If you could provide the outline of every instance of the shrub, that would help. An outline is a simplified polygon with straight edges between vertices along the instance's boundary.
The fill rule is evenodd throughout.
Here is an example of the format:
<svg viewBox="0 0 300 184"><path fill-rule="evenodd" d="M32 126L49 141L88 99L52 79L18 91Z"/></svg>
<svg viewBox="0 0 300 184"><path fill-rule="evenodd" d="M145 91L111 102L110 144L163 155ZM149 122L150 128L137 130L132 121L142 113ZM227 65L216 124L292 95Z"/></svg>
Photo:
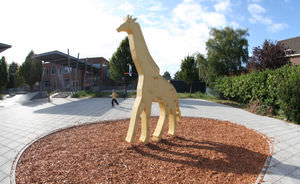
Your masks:
<svg viewBox="0 0 300 184"><path fill-rule="evenodd" d="M275 70L266 70L262 72L253 72L249 74L233 77L227 77L219 78L215 81L214 86L214 90L220 94L218 95L222 98L236 101L242 103L251 103L255 101L259 101L260 109L266 109L270 112L274 112L276 114L280 114L280 112L290 120L300 122L300 105L299 101L300 97L300 66L289 66L287 65L283 67Z"/></svg>

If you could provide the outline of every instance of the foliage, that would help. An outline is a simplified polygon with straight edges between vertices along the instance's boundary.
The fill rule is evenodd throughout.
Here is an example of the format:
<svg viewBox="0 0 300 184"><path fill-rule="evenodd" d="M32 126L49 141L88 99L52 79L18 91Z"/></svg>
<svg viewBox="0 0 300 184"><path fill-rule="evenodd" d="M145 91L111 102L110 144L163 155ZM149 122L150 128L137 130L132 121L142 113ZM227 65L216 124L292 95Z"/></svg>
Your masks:
<svg viewBox="0 0 300 184"><path fill-rule="evenodd" d="M247 69L250 71L255 70L262 71L266 69L276 69L281 67L289 63L289 59L285 56L285 49L284 45L279 42L275 42L275 43L269 40L265 40L262 46L262 48L259 46L254 48L252 56L249 58L249 62L247 65Z"/></svg>
<svg viewBox="0 0 300 184"><path fill-rule="evenodd" d="M128 37L126 37L120 44L115 53L113 54L111 59L110 60L110 75L112 79L118 82L120 82L124 84L127 87L130 82L136 79L138 75L137 74L135 66L132 59L130 50ZM132 67L132 76L130 76L123 73L129 73L129 68L128 64L130 64Z"/></svg>
<svg viewBox="0 0 300 184"><path fill-rule="evenodd" d="M169 80L171 80L171 76L169 72L167 71L165 71L162 77L164 77L164 79Z"/></svg>
<svg viewBox="0 0 300 184"><path fill-rule="evenodd" d="M174 80L183 80L182 73L181 71L177 71L174 75Z"/></svg>
<svg viewBox="0 0 300 184"><path fill-rule="evenodd" d="M7 86L7 88L14 88L16 87L15 82L15 78L19 68L19 65L17 63L13 62L9 65L8 69L9 75L9 80Z"/></svg>
<svg viewBox="0 0 300 184"><path fill-rule="evenodd" d="M275 70L266 70L262 72L254 72L244 75L233 77L224 77L216 79L214 85L214 89L219 93L220 97L225 99L234 100L238 102L247 104L253 102L258 101L261 109L262 108L266 109L274 114L280 114L285 116L289 120L300 122L300 105L299 101L300 97L300 66L289 66L287 65Z"/></svg>
<svg viewBox="0 0 300 184"><path fill-rule="evenodd" d="M4 90L8 82L8 73L7 64L4 56L3 56L0 61L0 92L2 92L3 88Z"/></svg>
<svg viewBox="0 0 300 184"><path fill-rule="evenodd" d="M220 30L213 28L211 29L210 34L211 38L206 42L207 56L207 81L210 86L217 76L223 76L233 74L239 74L243 69L242 64L247 63L248 59L248 42L246 38L249 34L248 35L248 30L238 29L235 30L229 27L224 28L226 29Z"/></svg>
<svg viewBox="0 0 300 184"><path fill-rule="evenodd" d="M24 78L23 77L20 72L20 67L19 69L15 75L14 76L14 88L20 87L24 86L25 82Z"/></svg>
<svg viewBox="0 0 300 184"><path fill-rule="evenodd" d="M42 63L40 60L32 59L32 57L34 54L33 50L32 52L31 50L30 52L27 56L24 63L20 66L20 73L24 79L26 84L28 84L31 88L31 90L36 82L40 82L41 78L42 68Z"/></svg>
<svg viewBox="0 0 300 184"><path fill-rule="evenodd" d="M198 71L197 64L194 57L192 56L187 56L182 60L181 67L181 72L182 78L185 82L187 84L190 86L190 93L191 95L192 87L192 82L198 80Z"/></svg>
<svg viewBox="0 0 300 184"><path fill-rule="evenodd" d="M196 56L196 60L198 65L198 69L199 79L200 81L207 82L208 78L208 65L207 60L203 54L198 53Z"/></svg>

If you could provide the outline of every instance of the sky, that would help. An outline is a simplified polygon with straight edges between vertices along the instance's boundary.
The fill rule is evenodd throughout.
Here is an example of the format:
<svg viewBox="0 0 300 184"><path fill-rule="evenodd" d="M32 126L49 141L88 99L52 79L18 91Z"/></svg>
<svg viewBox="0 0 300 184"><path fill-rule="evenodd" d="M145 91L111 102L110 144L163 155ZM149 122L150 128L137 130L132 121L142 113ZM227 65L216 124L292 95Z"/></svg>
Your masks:
<svg viewBox="0 0 300 184"><path fill-rule="evenodd" d="M12 48L0 53L0 57L5 56L8 63L16 62L21 65L28 54L32 49L36 54L57 50L66 53L68 48L71 55L77 57L78 52L81 58L92 57L103 57L109 60L118 47L121 41L128 35L124 32L118 33L115 29L123 23L123 19L128 14L133 15L141 26L144 37L151 55L160 68L161 75L167 70L173 76L180 68L181 61L187 56L197 53L206 54L206 42L210 37L209 33L211 28L221 29L227 26L234 28L248 29L249 54L251 55L253 47L261 46L265 39L276 41L300 36L300 21L299 0L35 0L0 0L0 15L1 19L0 36L0 43L11 44Z"/></svg>

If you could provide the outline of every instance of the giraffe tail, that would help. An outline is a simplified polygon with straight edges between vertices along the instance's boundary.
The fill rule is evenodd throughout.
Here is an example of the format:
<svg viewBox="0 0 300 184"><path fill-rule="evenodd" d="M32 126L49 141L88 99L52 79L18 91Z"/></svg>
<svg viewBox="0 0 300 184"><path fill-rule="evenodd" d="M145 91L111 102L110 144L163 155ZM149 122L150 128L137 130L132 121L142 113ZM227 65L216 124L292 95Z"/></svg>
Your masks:
<svg viewBox="0 0 300 184"><path fill-rule="evenodd" d="M176 118L178 122L181 118L181 112L180 112L178 100L176 100Z"/></svg>

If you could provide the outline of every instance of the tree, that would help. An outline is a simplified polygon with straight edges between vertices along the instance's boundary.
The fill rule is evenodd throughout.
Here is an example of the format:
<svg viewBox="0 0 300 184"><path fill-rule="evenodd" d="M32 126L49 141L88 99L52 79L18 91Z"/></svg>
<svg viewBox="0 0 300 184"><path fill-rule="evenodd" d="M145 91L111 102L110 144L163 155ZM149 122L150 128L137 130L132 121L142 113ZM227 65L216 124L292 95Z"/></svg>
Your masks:
<svg viewBox="0 0 300 184"><path fill-rule="evenodd" d="M15 77L18 70L19 66L17 63L13 62L9 65L8 69L9 75L9 81L7 85L7 88L12 88L16 87L15 84Z"/></svg>
<svg viewBox="0 0 300 184"><path fill-rule="evenodd" d="M178 71L174 74L174 80L183 80L181 71L180 70Z"/></svg>
<svg viewBox="0 0 300 184"><path fill-rule="evenodd" d="M207 60L203 54L198 53L196 56L196 59L198 66L199 80L202 81L207 82L208 78L208 64Z"/></svg>
<svg viewBox="0 0 300 184"><path fill-rule="evenodd" d="M285 56L285 49L284 45L279 42L273 42L270 40L265 40L262 46L262 48L259 46L254 48L252 56L249 58L249 62L247 65L247 69L248 71L257 70L262 71L266 69L275 69L280 68L280 67L289 63L289 59Z"/></svg>
<svg viewBox="0 0 300 184"><path fill-rule="evenodd" d="M1 93L3 89L4 90L7 84L8 80L8 72L6 60L4 56L3 56L0 61L0 91Z"/></svg>
<svg viewBox="0 0 300 184"><path fill-rule="evenodd" d="M171 80L171 76L169 72L167 71L165 71L163 75L163 77L167 80Z"/></svg>
<svg viewBox="0 0 300 184"><path fill-rule="evenodd" d="M212 83L216 77L225 75L234 74L239 74L243 69L242 64L244 63L246 64L248 60L248 42L246 38L248 35L247 30L239 29L235 30L229 27L224 28L226 29L220 30L213 28L211 29L210 34L211 38L206 42L207 55L208 67L208 79L209 83Z"/></svg>
<svg viewBox="0 0 300 184"><path fill-rule="evenodd" d="M192 85L193 81L197 81L198 79L198 71L197 64L194 57L192 56L186 56L182 61L181 66L182 78L186 83L186 84L190 86L190 94L191 96L192 89Z"/></svg>
<svg viewBox="0 0 300 184"><path fill-rule="evenodd" d="M34 59L31 57L35 54L34 53L33 51L30 51L24 62L20 67L20 73L24 79L26 84L28 84L32 90L33 88L33 87L36 82L40 82L41 78L42 68L42 62L39 60Z"/></svg>
<svg viewBox="0 0 300 184"><path fill-rule="evenodd" d="M110 75L112 79L125 85L125 92L126 94L127 87L130 82L136 79L138 75L137 74L135 66L132 59L130 50L128 37L126 37L120 44L116 51L112 56L110 60ZM129 68L128 64L132 65L132 77L126 74L124 74L129 72Z"/></svg>

